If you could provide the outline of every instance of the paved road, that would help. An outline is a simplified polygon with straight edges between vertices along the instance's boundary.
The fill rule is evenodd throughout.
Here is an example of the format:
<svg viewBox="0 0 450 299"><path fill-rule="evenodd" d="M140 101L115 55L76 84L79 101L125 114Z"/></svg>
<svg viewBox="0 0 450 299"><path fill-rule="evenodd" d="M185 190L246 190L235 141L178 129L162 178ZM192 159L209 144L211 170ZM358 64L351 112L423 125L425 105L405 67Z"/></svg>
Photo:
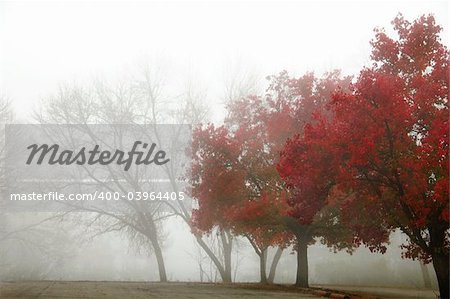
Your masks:
<svg viewBox="0 0 450 299"><path fill-rule="evenodd" d="M369 295L378 298L389 299L393 298L398 299L408 298L423 299L434 299L438 298L438 291L429 289L405 288L384 287L364 286L353 286L331 285L314 285L314 287L318 287L328 289L339 290L354 294Z"/></svg>
<svg viewBox="0 0 450 299"><path fill-rule="evenodd" d="M214 299L228 298L239 299L249 298L260 299L294 298L296 299L319 298L316 296L295 292L264 290L245 288L229 285L223 285L192 283L153 283L131 282L79 282L38 281L34 282L4 282L0 283L0 299L19 298L49 299L62 298L66 299L73 298L102 298L106 299L115 298L127 299L154 298L162 298L179 299L183 298Z"/></svg>

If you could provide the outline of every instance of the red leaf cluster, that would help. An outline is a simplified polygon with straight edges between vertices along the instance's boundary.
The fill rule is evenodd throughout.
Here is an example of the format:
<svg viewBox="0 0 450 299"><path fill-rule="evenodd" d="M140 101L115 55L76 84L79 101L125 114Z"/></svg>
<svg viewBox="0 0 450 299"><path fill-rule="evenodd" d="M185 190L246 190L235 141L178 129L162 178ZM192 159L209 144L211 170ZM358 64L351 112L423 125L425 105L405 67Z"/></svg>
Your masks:
<svg viewBox="0 0 450 299"><path fill-rule="evenodd" d="M350 91L341 91L334 93L328 112L316 118L303 132L288 141L283 149L278 169L281 176L292 190L291 214L302 223L311 223L315 213L331 202L340 202L341 219L355 230L357 243L364 243L372 249L383 250L382 242L387 242L390 230L400 229L409 236L411 244L405 246L407 257L419 257L426 261L437 252L448 251L449 207L449 169L448 74L449 51L439 42L440 27L435 25L433 16L424 16L411 23L399 16L392 22L399 37L397 41L387 36L383 30L377 30L373 42L372 67L363 69ZM329 192L334 189L340 192Z"/></svg>

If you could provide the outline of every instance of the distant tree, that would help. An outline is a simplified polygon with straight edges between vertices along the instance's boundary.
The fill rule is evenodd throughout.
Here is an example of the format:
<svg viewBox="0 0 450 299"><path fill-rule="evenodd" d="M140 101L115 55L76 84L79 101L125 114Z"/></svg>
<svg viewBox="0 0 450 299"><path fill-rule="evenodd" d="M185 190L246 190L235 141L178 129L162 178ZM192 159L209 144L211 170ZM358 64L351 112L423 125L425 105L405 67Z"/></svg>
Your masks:
<svg viewBox="0 0 450 299"><path fill-rule="evenodd" d="M87 86L62 86L56 94L47 98L41 106L41 110L36 112L36 120L42 124L76 124L93 140L101 140L101 136L90 130L88 124L127 125L136 128L136 133L144 137L146 133L139 124L156 132L156 126L163 123L186 124L202 121L205 115L206 108L196 94L192 85L187 86L187 91L177 98L172 98L164 94L164 78L159 68L143 63L140 69L132 78L128 77L110 84L104 80L98 80ZM157 262L160 281L167 281L167 277L164 254L162 247L165 235L162 223L171 216L178 215L190 217L190 208L180 201L175 202L147 203L135 201L122 201L124 207L115 211L106 206L74 208L69 215L87 224L94 234L106 233L114 231L124 233L136 247L153 254ZM82 175L94 181L94 190L118 191L124 194L128 192L140 192L154 189L154 184L145 180L148 173L141 169L131 174L108 168L112 183L106 183L94 172L82 170ZM172 168L166 167L163 170L170 179L170 188L177 194L182 190L176 183L182 175ZM114 148L120 148L123 142L123 132L117 129L114 136L110 136L113 144L107 144ZM174 135L170 143L171 147L176 148L179 144L178 135ZM85 183L82 187L92 186L93 183ZM154 138L161 138L155 132ZM80 211L91 212L79 214Z"/></svg>
<svg viewBox="0 0 450 299"><path fill-rule="evenodd" d="M231 255L233 239L224 211L228 206L239 200L243 189L238 178L241 174L231 167L232 159L237 154L232 152L237 149L232 140L228 138L226 129L222 127L216 129L212 124L203 129L200 127L194 131L193 146L192 150L193 156L192 169L190 175L191 191L191 195L198 203L198 208L193 210L191 222L191 226L194 234L199 235L206 233L210 233L214 227L218 227L223 247L223 264L215 255L211 256L224 282L231 282L232 278L231 269Z"/></svg>
<svg viewBox="0 0 450 299"><path fill-rule="evenodd" d="M265 272L268 247L277 243L283 246L287 242L285 229L280 227L280 205L274 205L274 201L267 201L267 193L263 200L259 200L262 195L260 190L253 190L255 181L250 182L252 175L244 165L247 165L242 154L242 143L238 143L236 139L231 138L227 129L223 127L217 129L210 124L207 128L197 128L194 139L194 159L192 175L192 196L198 200L198 209L194 209L192 223L193 229L206 233L211 232L215 227L219 228L220 233L228 235L228 240L232 235L242 235L248 239L261 260L261 282L268 282L267 276ZM226 279L231 272L229 272L231 263L231 248L225 247L229 250L224 270ZM276 263L270 268L275 268L279 258L277 253Z"/></svg>
<svg viewBox="0 0 450 299"><path fill-rule="evenodd" d="M0 99L0 188L1 192L0 205L0 279L6 280L25 279L47 279L50 273L56 273L71 249L72 244L68 243L71 235L62 225L56 225L58 218L53 215L42 213L21 213L15 212L11 213L3 204L9 199L4 197L8 194L7 189L9 187L7 178L11 175L11 169L6 167L6 154L9 149L14 148L15 143L13 138L6 139L6 125L9 125L17 121L11 101L5 96L1 94Z"/></svg>

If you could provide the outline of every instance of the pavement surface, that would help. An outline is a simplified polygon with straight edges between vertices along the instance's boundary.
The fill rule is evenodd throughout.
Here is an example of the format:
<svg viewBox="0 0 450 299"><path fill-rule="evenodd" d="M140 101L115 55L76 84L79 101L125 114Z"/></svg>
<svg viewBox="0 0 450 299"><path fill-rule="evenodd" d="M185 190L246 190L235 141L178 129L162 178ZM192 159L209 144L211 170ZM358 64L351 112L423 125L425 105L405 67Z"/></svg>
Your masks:
<svg viewBox="0 0 450 299"><path fill-rule="evenodd" d="M168 298L172 299L187 298L210 299L232 298L236 299L247 298L261 299L294 298L298 299L311 298L320 298L310 294L303 294L298 292L274 290L240 287L234 285L191 283L159 283L137 282L75 282L53 281L33 281L29 282L0 282L0 299L19 298L37 298L41 299L48 298L62 298L66 299L71 298L121 298L125 299L156 298Z"/></svg>
<svg viewBox="0 0 450 299"><path fill-rule="evenodd" d="M399 299L408 298L437 299L437 291L420 289L358 286L314 285L312 289L301 289L286 285L267 285L238 283L234 284L190 283L172 282L168 283L146 282L108 282L86 281L19 281L14 282L0 282L0 299L18 298L49 299L62 298L66 299L75 298L99 298L110 299L115 298L134 299L149 298L147 299L160 298L180 299L184 298L207 299L220 299L224 298L241 299L247 298L262 299L294 298L299 299L327 297L328 298L372 299L376 298L387 299L395 298ZM345 298L344 293L349 296Z"/></svg>

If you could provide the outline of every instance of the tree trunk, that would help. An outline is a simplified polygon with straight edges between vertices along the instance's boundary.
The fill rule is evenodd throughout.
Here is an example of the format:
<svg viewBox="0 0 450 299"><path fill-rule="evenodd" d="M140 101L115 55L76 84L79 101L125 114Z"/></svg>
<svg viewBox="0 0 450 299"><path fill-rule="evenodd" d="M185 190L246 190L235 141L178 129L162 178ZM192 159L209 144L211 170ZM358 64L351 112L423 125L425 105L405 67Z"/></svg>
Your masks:
<svg viewBox="0 0 450 299"><path fill-rule="evenodd" d="M266 272L267 250L268 252L267 247L261 250L261 254L259 255L260 261L260 283L264 283L264 284L268 282Z"/></svg>
<svg viewBox="0 0 450 299"><path fill-rule="evenodd" d="M309 287L308 280L308 264L307 251L308 243L304 237L297 237L297 272L296 281L295 285L299 287L307 288Z"/></svg>
<svg viewBox="0 0 450 299"><path fill-rule="evenodd" d="M260 261L260 283L264 283L265 284L268 282L266 270L268 248L268 246L260 247L259 247L250 236L246 235L246 237L252 246L255 252L258 256Z"/></svg>
<svg viewBox="0 0 450 299"><path fill-rule="evenodd" d="M157 261L158 267L159 272L160 282L167 282L167 278L164 260L161 248L157 239L152 238L151 241L155 255Z"/></svg>
<svg viewBox="0 0 450 299"><path fill-rule="evenodd" d="M444 299L449 299L449 256L448 252L437 252L432 255L432 259L435 272L437 277L439 288L440 298Z"/></svg>
<svg viewBox="0 0 450 299"><path fill-rule="evenodd" d="M430 289L432 288L431 281L429 273L427 266L423 262L419 260L419 262L423 279L424 283L424 287L428 289Z"/></svg>
<svg viewBox="0 0 450 299"><path fill-rule="evenodd" d="M222 281L224 281L226 274L225 275L225 270L223 266L217 257L214 253L209 247L203 240L201 236L197 235L195 235L197 242L207 254L211 260L212 260L216 267L222 279ZM231 274L230 272L230 276L231 278Z"/></svg>
<svg viewBox="0 0 450 299"><path fill-rule="evenodd" d="M228 282L226 283L232 282L232 276L231 271L232 273L231 263L232 243L232 241L231 236L229 232L222 231L221 234L222 243L223 247L224 263L224 276L222 276L223 283L224 282Z"/></svg>
<svg viewBox="0 0 450 299"><path fill-rule="evenodd" d="M276 252L273 258L269 272L268 281L268 283L273 283L275 277L277 266L282 255L283 249L280 247L278 247Z"/></svg>
<svg viewBox="0 0 450 299"><path fill-rule="evenodd" d="M313 240L311 233L312 227L308 225L302 225L298 223L295 219L290 217L286 217L286 224L290 230L294 233L297 242L296 246L297 252L297 266L296 281L295 286L302 287L306 288L309 287L308 278L308 260L307 253L308 243Z"/></svg>

